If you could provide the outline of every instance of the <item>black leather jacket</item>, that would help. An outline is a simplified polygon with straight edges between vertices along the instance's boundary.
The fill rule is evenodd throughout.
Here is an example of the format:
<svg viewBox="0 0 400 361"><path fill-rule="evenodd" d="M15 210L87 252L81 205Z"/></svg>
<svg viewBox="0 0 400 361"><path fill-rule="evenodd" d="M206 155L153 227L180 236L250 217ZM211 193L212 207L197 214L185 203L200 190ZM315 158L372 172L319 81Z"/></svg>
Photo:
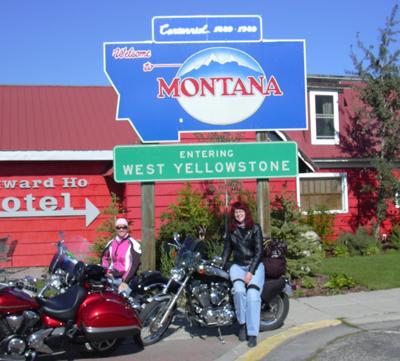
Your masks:
<svg viewBox="0 0 400 361"><path fill-rule="evenodd" d="M233 263L243 266L249 266L249 272L254 274L261 260L263 252L263 240L262 231L260 225L254 224L251 230L249 228L243 237L241 232L237 227L233 232L229 232L224 238L224 248L222 256L223 266L225 266L233 250Z"/></svg>

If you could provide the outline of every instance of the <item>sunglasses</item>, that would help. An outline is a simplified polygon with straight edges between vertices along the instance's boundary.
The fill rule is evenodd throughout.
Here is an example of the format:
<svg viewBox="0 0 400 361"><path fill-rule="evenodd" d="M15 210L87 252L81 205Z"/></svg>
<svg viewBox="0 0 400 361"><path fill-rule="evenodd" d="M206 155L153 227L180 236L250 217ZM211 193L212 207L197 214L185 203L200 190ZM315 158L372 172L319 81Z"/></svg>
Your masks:
<svg viewBox="0 0 400 361"><path fill-rule="evenodd" d="M125 230L129 228L126 226L119 226L115 228L118 230Z"/></svg>

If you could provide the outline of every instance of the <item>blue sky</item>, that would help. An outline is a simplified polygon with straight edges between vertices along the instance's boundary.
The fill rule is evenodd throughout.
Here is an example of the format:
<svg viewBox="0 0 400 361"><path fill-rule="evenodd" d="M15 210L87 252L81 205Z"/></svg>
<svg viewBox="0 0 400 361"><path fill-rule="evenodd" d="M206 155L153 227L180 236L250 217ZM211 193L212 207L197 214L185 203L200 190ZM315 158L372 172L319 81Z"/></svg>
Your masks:
<svg viewBox="0 0 400 361"><path fill-rule="evenodd" d="M142 41L151 39L151 20L153 16L170 15L260 15L263 20L263 33L265 39L306 39L307 74L342 75L354 69L349 55L351 44L356 44L356 34L360 32L360 38L367 44L377 44L378 28L382 27L396 0L219 0L158 0L148 1L126 0L0 0L0 85L42 84L47 85L110 85L103 71L103 42Z"/></svg>

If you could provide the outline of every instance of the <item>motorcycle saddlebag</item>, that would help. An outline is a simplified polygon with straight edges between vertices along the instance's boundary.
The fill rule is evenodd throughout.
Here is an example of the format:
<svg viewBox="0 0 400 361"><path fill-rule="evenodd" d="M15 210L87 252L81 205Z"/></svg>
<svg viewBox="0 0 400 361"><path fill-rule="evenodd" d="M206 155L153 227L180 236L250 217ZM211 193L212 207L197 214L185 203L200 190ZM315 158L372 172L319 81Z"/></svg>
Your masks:
<svg viewBox="0 0 400 361"><path fill-rule="evenodd" d="M266 279L261 295L261 298L263 302L268 303L285 288L285 279L282 277L279 278L273 279Z"/></svg>
<svg viewBox="0 0 400 361"><path fill-rule="evenodd" d="M90 340L100 340L110 338L116 338L129 337L140 334L141 324L136 311L129 307L120 296L112 292L104 292L90 294L80 309L80 315L86 337Z"/></svg>

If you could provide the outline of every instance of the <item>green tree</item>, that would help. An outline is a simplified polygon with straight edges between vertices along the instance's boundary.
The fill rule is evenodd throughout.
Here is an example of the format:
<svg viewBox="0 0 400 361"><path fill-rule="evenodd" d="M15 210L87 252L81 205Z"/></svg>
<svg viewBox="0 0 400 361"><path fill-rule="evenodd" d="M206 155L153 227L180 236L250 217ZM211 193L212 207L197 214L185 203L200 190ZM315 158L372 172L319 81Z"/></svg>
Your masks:
<svg viewBox="0 0 400 361"><path fill-rule="evenodd" d="M167 274L172 266L175 251L167 245L172 242L174 232L178 232L183 240L187 235L198 236L199 226L202 226L206 228L205 248L208 255L218 254L222 253L222 232L221 225L223 224L222 215L210 206L210 200L205 198L201 192L192 189L191 183L187 183L179 193L176 204L171 204L166 212L161 214L161 218L162 224L159 232L157 252L157 267L162 273Z"/></svg>
<svg viewBox="0 0 400 361"><path fill-rule="evenodd" d="M271 231L272 237L285 241L288 247L287 256L287 262L288 272L292 277L297 278L314 275L317 271L322 258L322 248L319 240L315 238L316 233L312 231L311 227L305 223L302 214L293 200L277 195L271 205Z"/></svg>
<svg viewBox="0 0 400 361"><path fill-rule="evenodd" d="M400 153L400 144L399 140L400 128L400 72L399 64L400 50L397 44L400 31L395 28L400 24L397 17L399 7L397 3L393 8L391 14L386 20L385 27L379 31L379 42L378 47L370 46L365 46L357 34L357 47L361 54L356 54L353 48L351 55L356 72L363 84L357 89L362 105L353 121L352 128L358 130L353 139L357 139L359 144L362 138L364 146L359 156L370 159L375 170L375 180L366 186L366 190L376 193L376 221L375 238L378 239L381 224L387 217L387 209L388 201L393 201L394 195L400 188L400 183L392 173L395 166L395 161L399 159Z"/></svg>
<svg viewBox="0 0 400 361"><path fill-rule="evenodd" d="M115 227L115 220L119 214L124 214L125 210L117 196L113 193L111 193L111 201L108 207L104 208L100 214L107 216L104 220L96 230L99 234L95 239L92 245L92 250L94 254L94 258L90 261L94 262L98 262L101 255L107 242L111 239L116 236Z"/></svg>

